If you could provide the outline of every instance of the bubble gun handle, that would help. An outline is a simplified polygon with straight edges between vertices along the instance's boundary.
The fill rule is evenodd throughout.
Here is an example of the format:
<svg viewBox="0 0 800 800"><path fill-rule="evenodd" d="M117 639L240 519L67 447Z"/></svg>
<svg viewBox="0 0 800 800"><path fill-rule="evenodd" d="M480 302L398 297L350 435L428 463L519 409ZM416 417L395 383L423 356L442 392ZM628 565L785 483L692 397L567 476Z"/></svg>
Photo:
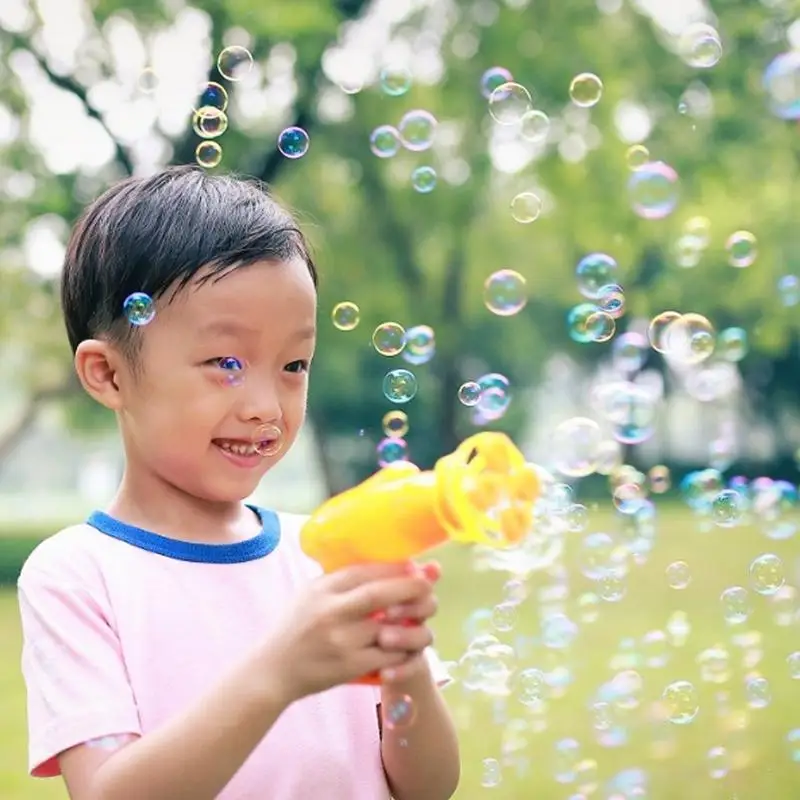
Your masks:
<svg viewBox="0 0 800 800"><path fill-rule="evenodd" d="M360 484L325 502L307 521L300 533L302 549L328 573L353 564L407 561L447 541L502 547L518 543L532 527L533 506L540 493L540 483L536 472L506 435L498 432L482 432L466 439L454 452L439 459L432 470L423 471L407 461L391 464ZM374 684L380 683L377 675L367 675L356 682Z"/></svg>

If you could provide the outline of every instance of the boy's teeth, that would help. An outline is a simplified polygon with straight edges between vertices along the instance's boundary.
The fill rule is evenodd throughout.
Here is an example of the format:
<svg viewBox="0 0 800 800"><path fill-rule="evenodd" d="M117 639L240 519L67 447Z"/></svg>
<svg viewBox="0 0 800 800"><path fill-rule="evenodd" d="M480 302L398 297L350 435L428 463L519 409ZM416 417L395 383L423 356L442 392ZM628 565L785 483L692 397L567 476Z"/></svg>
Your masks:
<svg viewBox="0 0 800 800"><path fill-rule="evenodd" d="M238 443L226 441L221 441L217 444L222 449L231 453L241 455L253 455L257 452L255 447L256 446L250 443Z"/></svg>

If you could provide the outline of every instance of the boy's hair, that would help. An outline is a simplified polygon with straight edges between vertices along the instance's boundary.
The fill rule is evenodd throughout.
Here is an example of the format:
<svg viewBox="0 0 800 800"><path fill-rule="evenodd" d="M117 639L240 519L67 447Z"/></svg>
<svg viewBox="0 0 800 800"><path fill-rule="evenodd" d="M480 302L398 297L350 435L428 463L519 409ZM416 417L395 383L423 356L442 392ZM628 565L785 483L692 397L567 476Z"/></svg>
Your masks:
<svg viewBox="0 0 800 800"><path fill-rule="evenodd" d="M185 286L204 268L211 270L202 280L263 260L285 261L298 256L306 262L316 287L318 275L305 238L290 213L269 196L265 186L257 181L233 176L210 175L194 165L168 168L148 178L128 178L110 188L85 210L72 233L66 254L61 283L61 302L69 340L73 353L81 341L92 338L105 338L116 343L134 364L141 339L125 317L123 305L127 296L140 291L154 299Z"/></svg>

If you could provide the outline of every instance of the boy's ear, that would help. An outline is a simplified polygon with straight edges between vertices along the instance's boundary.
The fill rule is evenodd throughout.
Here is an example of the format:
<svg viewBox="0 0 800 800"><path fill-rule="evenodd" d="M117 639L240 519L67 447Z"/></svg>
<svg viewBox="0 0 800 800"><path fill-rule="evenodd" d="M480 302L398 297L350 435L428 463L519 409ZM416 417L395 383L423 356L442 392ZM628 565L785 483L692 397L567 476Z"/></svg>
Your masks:
<svg viewBox="0 0 800 800"><path fill-rule="evenodd" d="M78 378L86 391L91 397L104 406L114 411L121 409L121 399L120 388L117 378L122 356L111 344L105 341L96 339L89 339L81 342L78 346L75 354L74 363Z"/></svg>

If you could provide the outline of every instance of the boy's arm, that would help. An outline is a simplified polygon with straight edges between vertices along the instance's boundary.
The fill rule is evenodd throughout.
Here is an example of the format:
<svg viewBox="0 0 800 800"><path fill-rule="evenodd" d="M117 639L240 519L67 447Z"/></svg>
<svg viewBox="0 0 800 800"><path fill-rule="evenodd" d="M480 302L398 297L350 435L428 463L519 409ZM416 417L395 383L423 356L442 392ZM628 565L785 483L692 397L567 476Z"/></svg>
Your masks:
<svg viewBox="0 0 800 800"><path fill-rule="evenodd" d="M409 727L390 728L383 724L381 750L384 768L393 797L397 800L447 800L455 793L460 779L460 759L457 735L447 707L432 675L429 661L421 656L421 667L415 677L404 683L383 686L381 690L381 705L387 709L400 696L407 695L413 699L415 716Z"/></svg>

